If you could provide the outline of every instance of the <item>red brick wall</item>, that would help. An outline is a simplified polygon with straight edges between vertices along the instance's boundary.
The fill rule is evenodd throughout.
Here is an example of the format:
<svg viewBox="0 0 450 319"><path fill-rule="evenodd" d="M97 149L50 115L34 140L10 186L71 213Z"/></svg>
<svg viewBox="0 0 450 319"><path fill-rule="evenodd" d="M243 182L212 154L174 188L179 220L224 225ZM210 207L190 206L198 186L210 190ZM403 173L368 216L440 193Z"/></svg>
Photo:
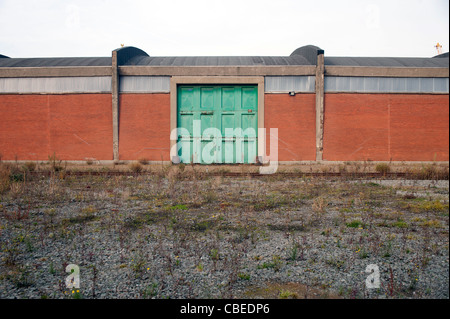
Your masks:
<svg viewBox="0 0 450 319"><path fill-rule="evenodd" d="M399 96L393 95L390 99L390 149L391 157L396 161L449 161L449 95L403 95Z"/></svg>
<svg viewBox="0 0 450 319"><path fill-rule="evenodd" d="M93 158L101 160L112 160L112 135L111 94L66 94L64 95L0 95L0 151L3 160L48 160L48 156L54 153L60 160L84 160L88 158Z"/></svg>
<svg viewBox="0 0 450 319"><path fill-rule="evenodd" d="M119 146L119 160L137 160L143 158L153 161L170 161L170 94L120 94Z"/></svg>
<svg viewBox="0 0 450 319"><path fill-rule="evenodd" d="M265 123L267 139L269 139L268 135L269 131L268 128L278 128L278 147L279 151L278 158L279 161L291 161L314 160L316 155L315 142L315 94L298 94L291 96L287 94L265 94ZM268 147L266 152L269 153Z"/></svg>
<svg viewBox="0 0 450 319"><path fill-rule="evenodd" d="M390 94L325 94L324 141L324 149L323 158L330 161L375 160L386 161L390 160L397 161L449 161L449 104L448 95Z"/></svg>
<svg viewBox="0 0 450 319"><path fill-rule="evenodd" d="M449 161L449 104L448 95L374 94L325 94L324 140L324 159L344 161L363 160L426 161ZM84 160L91 158L102 160L112 160L112 122L110 94L66 94L62 95L0 95L0 153L3 160L46 160L54 151L58 158L65 160ZM119 151L121 160L133 160L144 158L155 161L169 160L170 134L170 94L121 94L120 99L120 118ZM278 128L279 142L279 161L315 160L315 94L298 94L292 97L287 94L265 94L265 128Z"/></svg>

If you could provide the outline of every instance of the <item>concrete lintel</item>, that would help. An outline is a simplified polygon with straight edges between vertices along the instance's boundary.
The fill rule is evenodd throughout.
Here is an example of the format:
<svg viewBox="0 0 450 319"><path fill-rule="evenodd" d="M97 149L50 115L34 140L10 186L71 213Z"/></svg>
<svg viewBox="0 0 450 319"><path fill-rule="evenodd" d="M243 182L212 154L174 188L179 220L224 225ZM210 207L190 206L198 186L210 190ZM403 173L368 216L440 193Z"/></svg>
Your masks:
<svg viewBox="0 0 450 319"><path fill-rule="evenodd" d="M107 76L111 76L111 67L107 66L85 66L81 67L15 67L10 67L0 68L0 78L10 78L33 77L88 77Z"/></svg>
<svg viewBox="0 0 450 319"><path fill-rule="evenodd" d="M315 75L315 66L167 66L119 66L119 71L120 75L144 75L155 76L159 75L174 76L248 76L293 75Z"/></svg>
<svg viewBox="0 0 450 319"><path fill-rule="evenodd" d="M381 77L434 77L438 78L443 77L449 77L449 68L421 68L399 67L366 67L340 66L325 66L325 76L342 76Z"/></svg>

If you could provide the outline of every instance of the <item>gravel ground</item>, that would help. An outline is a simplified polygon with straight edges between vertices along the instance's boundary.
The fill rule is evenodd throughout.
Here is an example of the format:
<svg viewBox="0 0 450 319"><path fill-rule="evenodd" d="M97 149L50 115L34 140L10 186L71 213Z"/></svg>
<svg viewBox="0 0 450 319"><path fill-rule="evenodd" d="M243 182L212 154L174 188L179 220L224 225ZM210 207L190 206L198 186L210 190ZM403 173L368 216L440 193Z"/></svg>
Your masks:
<svg viewBox="0 0 450 319"><path fill-rule="evenodd" d="M185 176L179 172L169 172L165 175L108 177L97 176L71 177L62 174L14 183L0 198L0 298L278 298L449 298L449 225L448 211L449 182L445 181L290 179L272 177L256 179ZM68 264L78 265L80 288L68 288L65 282L69 274L66 270ZM377 265L380 277L379 288L367 288L367 265Z"/></svg>

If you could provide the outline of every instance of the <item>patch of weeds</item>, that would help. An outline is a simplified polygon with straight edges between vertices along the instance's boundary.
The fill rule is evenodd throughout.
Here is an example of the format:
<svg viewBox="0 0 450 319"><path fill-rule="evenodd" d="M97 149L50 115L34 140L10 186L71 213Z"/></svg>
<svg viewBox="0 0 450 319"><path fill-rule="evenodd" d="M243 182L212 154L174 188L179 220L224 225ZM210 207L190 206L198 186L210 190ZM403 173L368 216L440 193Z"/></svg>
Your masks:
<svg viewBox="0 0 450 319"><path fill-rule="evenodd" d="M25 178L24 175L24 173L20 171L12 171L10 175L10 181L13 182L23 182Z"/></svg>
<svg viewBox="0 0 450 319"><path fill-rule="evenodd" d="M36 163L34 162L28 161L23 164L23 169L26 171L31 172L35 171L36 167Z"/></svg>
<svg viewBox="0 0 450 319"><path fill-rule="evenodd" d="M62 160L61 160L57 157L55 152L54 151L53 155L49 155L48 158L48 162L52 171L54 172L58 172L62 170L63 168L61 164L62 162Z"/></svg>
<svg viewBox="0 0 450 319"><path fill-rule="evenodd" d="M361 222L363 221L358 220L355 220L351 221L352 222L345 224L348 226L346 227L355 228L364 228L365 224L363 223Z"/></svg>
<svg viewBox="0 0 450 319"><path fill-rule="evenodd" d="M415 213L436 212L449 212L449 204L444 204L438 200L431 201L427 200L423 201L417 202L405 202L402 204L403 208L407 209Z"/></svg>
<svg viewBox="0 0 450 319"><path fill-rule="evenodd" d="M82 213L87 214L93 214L97 212L97 209L95 207L91 206L88 206L84 208L81 211Z"/></svg>
<svg viewBox="0 0 450 319"><path fill-rule="evenodd" d="M25 239L26 248L27 252L32 252L34 251L34 247L32 243L31 238L27 236Z"/></svg>
<svg viewBox="0 0 450 319"><path fill-rule="evenodd" d="M321 215L321 214L325 213L325 209L328 205L328 202L322 197L318 197L313 200L312 208L314 212Z"/></svg>
<svg viewBox="0 0 450 319"><path fill-rule="evenodd" d="M270 210L283 206L285 206L289 204L289 200L283 196L278 196L273 195L265 197L263 200L253 202L254 208L255 211L259 211Z"/></svg>
<svg viewBox="0 0 450 319"><path fill-rule="evenodd" d="M274 269L274 271L278 271L280 270L282 266L282 262L280 256L276 255L274 255L273 257L272 255L272 260L268 262L264 262L262 265L258 265L257 268L260 269Z"/></svg>
<svg viewBox="0 0 450 319"><path fill-rule="evenodd" d="M141 228L144 224L144 220L138 217L130 219L129 219L124 222L123 227L132 230L136 230Z"/></svg>
<svg viewBox="0 0 450 319"><path fill-rule="evenodd" d="M130 267L130 269L134 272L136 277L137 277L141 276L144 272L146 268L145 267L145 260L140 256L138 256L131 260Z"/></svg>
<svg viewBox="0 0 450 319"><path fill-rule="evenodd" d="M406 222L400 219L399 220L393 223L392 225L393 227L402 228L408 228L409 226Z"/></svg>
<svg viewBox="0 0 450 319"><path fill-rule="evenodd" d="M203 232L204 232L213 227L215 223L215 222L211 220L202 220L204 221L199 221L195 222L193 226L192 226L194 231Z"/></svg>
<svg viewBox="0 0 450 319"><path fill-rule="evenodd" d="M384 258L388 258L391 257L392 253L392 241L389 239L387 243L387 245L385 245L383 255Z"/></svg>
<svg viewBox="0 0 450 319"><path fill-rule="evenodd" d="M216 201L218 197L215 191L213 190L209 190L203 193L203 199L205 203L212 203Z"/></svg>
<svg viewBox="0 0 450 319"><path fill-rule="evenodd" d="M14 282L17 288L26 288L31 286L34 284L32 279L31 276L31 272L27 266L22 266L24 267L19 267L18 271L19 271L18 275L15 279Z"/></svg>
<svg viewBox="0 0 450 319"><path fill-rule="evenodd" d="M291 246L288 249L288 260L294 261L298 259L296 258L299 258L299 250L301 247L299 243L295 242L293 242Z"/></svg>
<svg viewBox="0 0 450 319"><path fill-rule="evenodd" d="M297 293L289 291L290 290L281 290L280 295L279 293L279 298L282 299L298 299L299 297Z"/></svg>
<svg viewBox="0 0 450 319"><path fill-rule="evenodd" d="M142 172L143 170L143 169L142 165L138 162L134 162L130 164L129 163L129 167L130 171L137 174Z"/></svg>
<svg viewBox="0 0 450 319"><path fill-rule="evenodd" d="M143 298L149 299L152 298L156 297L158 292L158 283L153 282L153 283L146 287L144 291L142 292Z"/></svg>
<svg viewBox="0 0 450 319"><path fill-rule="evenodd" d="M378 187L382 185L379 184L374 182L370 182L365 184L368 186L373 187Z"/></svg>
<svg viewBox="0 0 450 319"><path fill-rule="evenodd" d="M54 267L53 262L51 262L49 268L49 273L53 275L57 274L56 273L56 269Z"/></svg>
<svg viewBox="0 0 450 319"><path fill-rule="evenodd" d="M196 270L200 272L202 272L204 268L203 264L200 262L196 265Z"/></svg>
<svg viewBox="0 0 450 319"><path fill-rule="evenodd" d="M425 227L436 228L440 228L441 226L441 222L438 220L432 219L434 220L426 220L421 223L421 226Z"/></svg>
<svg viewBox="0 0 450 319"><path fill-rule="evenodd" d="M189 208L184 204L179 204L175 205L167 207L167 210L172 210L170 211L179 210L186 210Z"/></svg>
<svg viewBox="0 0 450 319"><path fill-rule="evenodd" d="M83 297L79 290L72 290L71 293L71 298L74 299L83 299Z"/></svg>
<svg viewBox="0 0 450 319"><path fill-rule="evenodd" d="M381 174L385 175L390 172L390 168L389 164L385 163L378 163L375 168L375 171Z"/></svg>
<svg viewBox="0 0 450 319"><path fill-rule="evenodd" d="M81 224L96 220L98 217L94 214L98 211L94 207L90 206L83 208L80 214L74 217L68 218L68 222L72 224Z"/></svg>
<svg viewBox="0 0 450 319"><path fill-rule="evenodd" d="M295 232L302 232L306 230L306 226L305 225L295 224L287 224L289 225L283 224L277 224L275 225L271 224L267 224L268 229L271 230L276 231Z"/></svg>
<svg viewBox="0 0 450 319"><path fill-rule="evenodd" d="M345 260L342 260L334 258L331 258L326 260L326 263L331 266L338 268L336 269L341 269L345 264Z"/></svg>
<svg viewBox="0 0 450 319"><path fill-rule="evenodd" d="M238 276L239 279L244 280L250 280L250 274L244 273L239 273Z"/></svg>
<svg viewBox="0 0 450 319"><path fill-rule="evenodd" d="M20 252L18 246L18 242L14 241L11 243L6 241L2 243L1 250L3 254L3 255L2 259L5 264L10 266L15 265L15 264Z"/></svg>
<svg viewBox="0 0 450 319"><path fill-rule="evenodd" d="M367 251L363 248L359 248L356 252L358 255L360 259L364 259L368 257L369 255Z"/></svg>
<svg viewBox="0 0 450 319"><path fill-rule="evenodd" d="M209 255L211 259L215 261L219 260L220 256L219 251L218 249L211 249Z"/></svg>
<svg viewBox="0 0 450 319"><path fill-rule="evenodd" d="M235 237L233 238L233 242L237 243L241 243L250 238L254 239L254 232L250 231L250 227L248 226L239 226L233 229L237 232L237 233Z"/></svg>
<svg viewBox="0 0 450 319"><path fill-rule="evenodd" d="M432 164L423 165L420 169L412 170L411 174L414 179L425 179L429 180L440 179L449 179L449 171L448 167L439 167L434 163Z"/></svg>
<svg viewBox="0 0 450 319"><path fill-rule="evenodd" d="M327 228L325 229L321 232L321 236L322 235L327 237L331 234L332 230L331 228Z"/></svg>
<svg viewBox="0 0 450 319"><path fill-rule="evenodd" d="M2 194L9 190L10 188L11 181L10 180L10 172L9 168L3 165L0 165L0 194Z"/></svg>

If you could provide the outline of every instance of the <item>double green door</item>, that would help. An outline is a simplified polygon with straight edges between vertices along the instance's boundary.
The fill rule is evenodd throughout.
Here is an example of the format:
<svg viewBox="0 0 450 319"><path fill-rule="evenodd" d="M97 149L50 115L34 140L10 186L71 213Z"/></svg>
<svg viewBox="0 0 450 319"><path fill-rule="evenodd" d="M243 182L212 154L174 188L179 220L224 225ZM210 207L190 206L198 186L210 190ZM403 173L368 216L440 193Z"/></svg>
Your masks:
<svg viewBox="0 0 450 319"><path fill-rule="evenodd" d="M253 85L178 85L177 100L178 155L182 163L200 163L204 164L217 163L255 163L257 155L257 140L258 126L257 119L258 103L257 99L258 93L257 86Z"/></svg>

